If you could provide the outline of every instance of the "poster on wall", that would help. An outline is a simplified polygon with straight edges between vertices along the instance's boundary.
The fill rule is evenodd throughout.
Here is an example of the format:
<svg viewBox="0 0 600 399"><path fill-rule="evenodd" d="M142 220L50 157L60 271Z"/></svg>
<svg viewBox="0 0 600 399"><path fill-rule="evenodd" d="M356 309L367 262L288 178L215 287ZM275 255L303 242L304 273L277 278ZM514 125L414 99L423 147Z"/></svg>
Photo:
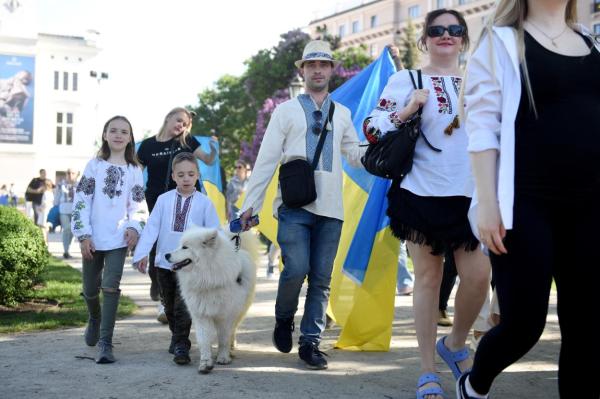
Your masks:
<svg viewBox="0 0 600 399"><path fill-rule="evenodd" d="M4 55L0 54L0 142L6 143L27 144L31 144L33 139L34 74L35 66L35 57L23 56Z"/></svg>

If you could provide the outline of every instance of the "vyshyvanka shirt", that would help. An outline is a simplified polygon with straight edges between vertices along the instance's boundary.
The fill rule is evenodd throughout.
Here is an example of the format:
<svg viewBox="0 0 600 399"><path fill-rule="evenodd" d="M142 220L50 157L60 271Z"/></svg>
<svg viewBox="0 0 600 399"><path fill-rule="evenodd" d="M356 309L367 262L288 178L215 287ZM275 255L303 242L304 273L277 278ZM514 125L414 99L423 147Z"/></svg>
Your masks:
<svg viewBox="0 0 600 399"><path fill-rule="evenodd" d="M155 266L170 270L172 269L172 264L165 259L165 255L178 247L182 235L187 228L194 226L213 228L219 228L220 224L215 207L207 196L197 191L187 197L182 195L175 189L159 196L137 245L133 258L134 263L148 255L154 244L158 239L155 262Z"/></svg>
<svg viewBox="0 0 600 399"><path fill-rule="evenodd" d="M99 158L95 158L89 161L77 186L74 197L71 227L73 233L80 241L90 238L96 250L109 250L126 247L125 234L126 229L131 228L136 230L141 235L143 224L138 210L145 198L144 194L142 170L138 166L113 164Z"/></svg>

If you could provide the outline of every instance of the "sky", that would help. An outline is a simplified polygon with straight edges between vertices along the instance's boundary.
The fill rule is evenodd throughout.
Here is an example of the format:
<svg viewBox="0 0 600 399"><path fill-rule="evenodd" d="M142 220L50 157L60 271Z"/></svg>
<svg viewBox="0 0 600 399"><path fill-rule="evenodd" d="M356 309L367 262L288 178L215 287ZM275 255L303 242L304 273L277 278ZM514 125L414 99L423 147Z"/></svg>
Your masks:
<svg viewBox="0 0 600 399"><path fill-rule="evenodd" d="M228 1L182 0L20 0L24 2L32 1L36 4L38 31L46 33L80 35L88 29L99 30L101 52L96 65L97 70L109 73L109 78L100 82L100 121L116 114L129 116L136 131L151 131L155 134L167 112L175 106L197 105L197 93L209 87L221 76L227 74L240 75L244 70L244 61L261 49L275 46L279 41L279 35L295 28L305 28L311 20L348 8L366 1L356 0L337 1L333 0L232 0Z"/></svg>

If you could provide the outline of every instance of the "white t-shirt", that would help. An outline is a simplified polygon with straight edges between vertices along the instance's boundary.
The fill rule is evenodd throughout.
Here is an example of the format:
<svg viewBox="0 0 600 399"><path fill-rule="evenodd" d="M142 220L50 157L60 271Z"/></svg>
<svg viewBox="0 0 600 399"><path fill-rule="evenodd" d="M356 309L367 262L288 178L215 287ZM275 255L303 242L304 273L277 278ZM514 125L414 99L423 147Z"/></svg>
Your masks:
<svg viewBox="0 0 600 399"><path fill-rule="evenodd" d="M460 127L453 129L452 134L448 135L444 131L459 113L459 95L462 78L454 76L434 76L422 74L423 89L430 89L429 99L423 107L421 127L430 144L443 151L437 152L429 148L422 136L417 140L412 169L401 182L401 187L419 196L462 196L471 197L474 188L467 148L467 138L463 122L459 121ZM402 70L391 76L381 96L377 107L370 115L370 126L379 130L383 134L396 129L399 122L396 113L406 106L414 89L408 70ZM417 71L412 71L416 83L417 81Z"/></svg>

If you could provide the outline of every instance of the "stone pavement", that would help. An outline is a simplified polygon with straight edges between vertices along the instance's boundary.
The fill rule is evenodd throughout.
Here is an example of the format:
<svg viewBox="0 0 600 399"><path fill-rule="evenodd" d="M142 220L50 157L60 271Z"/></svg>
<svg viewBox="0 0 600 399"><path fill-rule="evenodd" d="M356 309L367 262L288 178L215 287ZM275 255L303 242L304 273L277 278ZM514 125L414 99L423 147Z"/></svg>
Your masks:
<svg viewBox="0 0 600 399"><path fill-rule="evenodd" d="M332 348L339 331L338 326L326 331L321 348L329 354L330 369L318 372L306 370L298 359L295 347L290 354L280 354L271 345L274 300L278 283L265 279L266 256L261 257L255 300L238 332L238 345L233 363L226 366L217 365L210 375L197 374L198 352L193 335L192 366L176 366L167 352L169 336L168 328L156 321L156 304L149 299L149 277L135 271L126 263L122 286L123 293L129 296L141 307L133 316L117 322L115 334L115 352L118 362L111 365L96 365L91 359L96 349L85 346L82 336L84 328L75 328L44 332L0 336L0 398L166 398L352 398L387 398L402 399L415 397L414 388L419 372L419 361L411 310L412 296L397 296L391 349L388 353L340 351ZM556 314L556 299L553 295L546 329L538 345L518 363L512 366L499 377L492 391L494 398L558 399L556 375L560 337ZM448 399L454 397L454 385L451 373L441 360L436 360ZM63 256L59 234L51 234L50 252L57 257ZM68 263L80 269L81 259L76 244L71 248L75 258ZM439 328L439 334L445 333L448 328Z"/></svg>

